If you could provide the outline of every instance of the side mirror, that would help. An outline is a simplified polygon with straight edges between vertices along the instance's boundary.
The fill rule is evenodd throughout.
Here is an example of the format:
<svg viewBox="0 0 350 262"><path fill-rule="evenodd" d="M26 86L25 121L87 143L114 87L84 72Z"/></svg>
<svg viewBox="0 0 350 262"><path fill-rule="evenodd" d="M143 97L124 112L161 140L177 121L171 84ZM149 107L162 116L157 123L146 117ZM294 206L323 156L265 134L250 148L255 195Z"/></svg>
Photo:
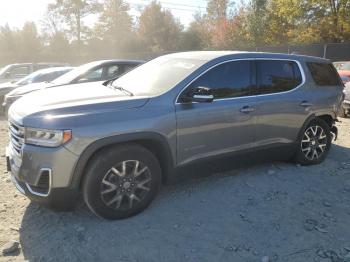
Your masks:
<svg viewBox="0 0 350 262"><path fill-rule="evenodd" d="M186 102L208 103L212 102L214 100L214 96L211 89L206 87L198 87L188 93L188 95L184 97L183 101Z"/></svg>

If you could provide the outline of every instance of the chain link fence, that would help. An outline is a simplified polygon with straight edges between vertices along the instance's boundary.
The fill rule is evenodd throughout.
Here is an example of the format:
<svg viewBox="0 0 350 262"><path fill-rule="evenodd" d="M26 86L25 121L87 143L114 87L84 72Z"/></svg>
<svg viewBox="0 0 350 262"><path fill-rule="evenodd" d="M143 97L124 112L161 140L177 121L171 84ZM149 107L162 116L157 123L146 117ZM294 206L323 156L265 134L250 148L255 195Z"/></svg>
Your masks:
<svg viewBox="0 0 350 262"><path fill-rule="evenodd" d="M333 61L346 61L350 60L350 43L328 43L326 44L321 44L299 45L273 46L261 47L255 49L255 51L266 52L274 52L278 53L297 54L315 56L329 59Z"/></svg>

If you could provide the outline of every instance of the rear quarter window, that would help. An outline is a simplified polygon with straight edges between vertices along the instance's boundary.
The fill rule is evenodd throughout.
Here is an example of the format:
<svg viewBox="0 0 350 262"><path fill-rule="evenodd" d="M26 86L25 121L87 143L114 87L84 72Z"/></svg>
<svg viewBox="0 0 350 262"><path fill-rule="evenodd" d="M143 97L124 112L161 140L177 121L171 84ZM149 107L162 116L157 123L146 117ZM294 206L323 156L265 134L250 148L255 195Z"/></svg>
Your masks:
<svg viewBox="0 0 350 262"><path fill-rule="evenodd" d="M302 82L302 75L300 71L299 67L296 62L292 61L284 60L259 60L256 62L257 74L257 81L258 85L253 91L254 95L268 94L284 92L289 91L299 86Z"/></svg>
<svg viewBox="0 0 350 262"><path fill-rule="evenodd" d="M343 85L337 72L333 65L330 63L311 62L307 62L307 66L316 85L321 86L341 86Z"/></svg>

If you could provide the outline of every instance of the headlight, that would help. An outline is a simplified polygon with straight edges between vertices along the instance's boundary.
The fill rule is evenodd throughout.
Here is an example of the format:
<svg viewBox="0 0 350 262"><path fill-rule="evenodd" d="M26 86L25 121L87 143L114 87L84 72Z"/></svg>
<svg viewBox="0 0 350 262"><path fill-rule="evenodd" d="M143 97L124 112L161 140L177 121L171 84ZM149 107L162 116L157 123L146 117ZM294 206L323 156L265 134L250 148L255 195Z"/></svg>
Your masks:
<svg viewBox="0 0 350 262"><path fill-rule="evenodd" d="M25 143L35 145L47 147L57 147L66 143L72 138L72 131L70 130L49 130L30 128L25 128Z"/></svg>

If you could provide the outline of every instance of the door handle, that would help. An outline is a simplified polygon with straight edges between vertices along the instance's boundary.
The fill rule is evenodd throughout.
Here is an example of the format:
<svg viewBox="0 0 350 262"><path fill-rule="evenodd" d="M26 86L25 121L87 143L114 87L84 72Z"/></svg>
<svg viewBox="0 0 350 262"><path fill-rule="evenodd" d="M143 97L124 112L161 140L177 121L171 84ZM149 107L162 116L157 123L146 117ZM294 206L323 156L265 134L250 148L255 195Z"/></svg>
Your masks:
<svg viewBox="0 0 350 262"><path fill-rule="evenodd" d="M239 111L242 113L246 113L247 114L255 111L255 108L254 108L250 106L246 106L242 107Z"/></svg>
<svg viewBox="0 0 350 262"><path fill-rule="evenodd" d="M300 106L305 107L309 107L313 106L313 104L308 102L309 101L302 101L300 104Z"/></svg>

